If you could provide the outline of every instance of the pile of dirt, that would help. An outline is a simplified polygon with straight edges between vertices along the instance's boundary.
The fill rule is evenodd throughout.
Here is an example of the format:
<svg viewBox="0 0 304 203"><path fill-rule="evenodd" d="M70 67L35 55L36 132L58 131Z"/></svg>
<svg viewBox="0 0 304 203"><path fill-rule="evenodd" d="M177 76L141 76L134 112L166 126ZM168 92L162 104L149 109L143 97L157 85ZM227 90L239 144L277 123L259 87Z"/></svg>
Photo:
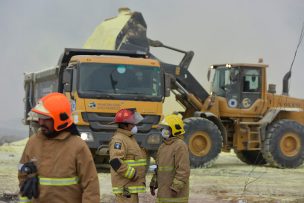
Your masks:
<svg viewBox="0 0 304 203"><path fill-rule="evenodd" d="M18 202L18 194L16 191L15 193L9 192L5 192L1 195L0 196L0 203L4 202L7 203L13 203Z"/></svg>

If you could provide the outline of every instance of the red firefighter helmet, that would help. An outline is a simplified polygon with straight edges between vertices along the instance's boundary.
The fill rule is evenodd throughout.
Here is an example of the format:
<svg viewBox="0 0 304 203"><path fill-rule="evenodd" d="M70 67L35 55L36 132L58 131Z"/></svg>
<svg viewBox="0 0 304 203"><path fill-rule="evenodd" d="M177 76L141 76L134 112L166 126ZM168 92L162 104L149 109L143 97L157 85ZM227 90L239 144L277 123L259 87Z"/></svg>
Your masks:
<svg viewBox="0 0 304 203"><path fill-rule="evenodd" d="M55 93L51 93L41 98L36 105L31 111L36 113L38 114L38 118L45 118L49 117L53 119L54 123L54 128L56 131L60 131L70 126L73 122L70 103L66 96L60 93L56 92Z"/></svg>
<svg viewBox="0 0 304 203"><path fill-rule="evenodd" d="M132 108L128 109L122 109L117 112L114 121L116 123L128 123L136 125L137 124L143 120L143 117L137 112L135 108Z"/></svg>

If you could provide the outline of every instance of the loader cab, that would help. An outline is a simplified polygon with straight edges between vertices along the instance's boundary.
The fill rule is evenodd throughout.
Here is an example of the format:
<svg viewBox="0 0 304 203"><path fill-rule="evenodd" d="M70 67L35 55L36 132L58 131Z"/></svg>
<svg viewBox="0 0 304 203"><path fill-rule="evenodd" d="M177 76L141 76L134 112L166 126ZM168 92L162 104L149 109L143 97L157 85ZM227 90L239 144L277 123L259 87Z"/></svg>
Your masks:
<svg viewBox="0 0 304 203"><path fill-rule="evenodd" d="M220 65L213 65L210 70L213 76L211 82L211 90L212 94L225 98L227 102L228 107L230 108L249 109L258 99L262 99L265 95L263 94L265 85L264 86L265 81L264 77L266 65L260 64L224 64Z"/></svg>

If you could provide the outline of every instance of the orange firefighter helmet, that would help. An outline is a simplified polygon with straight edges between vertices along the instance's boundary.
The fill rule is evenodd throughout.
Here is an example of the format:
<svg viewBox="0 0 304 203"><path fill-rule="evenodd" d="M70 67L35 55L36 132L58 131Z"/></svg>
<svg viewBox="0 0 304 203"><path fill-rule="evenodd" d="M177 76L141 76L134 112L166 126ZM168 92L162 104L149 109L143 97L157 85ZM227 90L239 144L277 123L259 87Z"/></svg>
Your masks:
<svg viewBox="0 0 304 203"><path fill-rule="evenodd" d="M53 119L54 123L54 128L56 131L60 131L72 125L73 121L72 117L71 106L69 101L66 96L60 93L56 92L55 93L51 93L41 98L36 105L31 111L37 113L40 118L46 117L50 117Z"/></svg>

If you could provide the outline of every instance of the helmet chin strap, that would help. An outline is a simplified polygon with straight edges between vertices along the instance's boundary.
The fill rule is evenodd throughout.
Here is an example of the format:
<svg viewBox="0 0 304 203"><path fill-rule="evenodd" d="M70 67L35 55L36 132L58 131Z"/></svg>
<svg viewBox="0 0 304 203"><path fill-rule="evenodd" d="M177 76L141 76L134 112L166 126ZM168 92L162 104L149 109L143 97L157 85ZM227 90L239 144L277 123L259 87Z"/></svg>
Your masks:
<svg viewBox="0 0 304 203"><path fill-rule="evenodd" d="M40 126L43 128L48 130L42 130L42 134L48 138L53 138L59 135L60 131L56 131L53 129L54 130L50 130L45 126Z"/></svg>
<svg viewBox="0 0 304 203"><path fill-rule="evenodd" d="M49 131L46 133L42 133L48 138L54 138L58 136L60 132L58 131Z"/></svg>

